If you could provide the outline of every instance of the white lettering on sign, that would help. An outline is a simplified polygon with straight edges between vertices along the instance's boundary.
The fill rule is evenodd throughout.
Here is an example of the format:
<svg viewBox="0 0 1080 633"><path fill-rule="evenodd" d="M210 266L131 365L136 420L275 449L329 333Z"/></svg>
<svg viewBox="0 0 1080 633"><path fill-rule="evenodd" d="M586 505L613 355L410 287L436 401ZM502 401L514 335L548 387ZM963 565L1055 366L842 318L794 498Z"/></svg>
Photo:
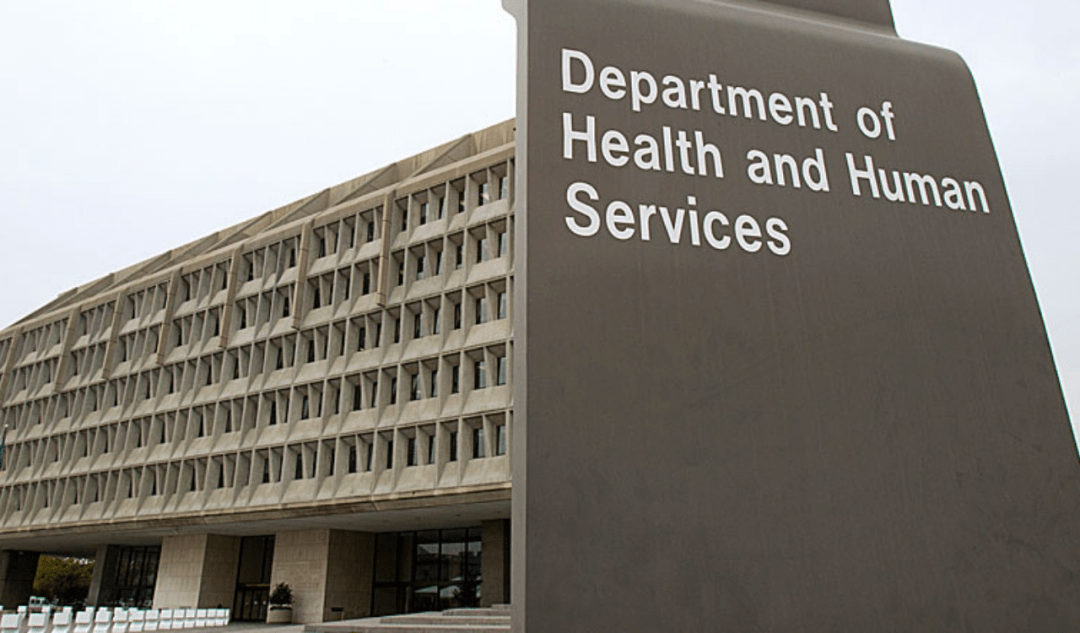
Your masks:
<svg viewBox="0 0 1080 633"><path fill-rule="evenodd" d="M835 195L830 178L828 153L821 147L806 147L804 141L814 134L839 134L844 119L857 131L860 146L873 141L886 151L900 140L902 103L889 100L861 104L849 110L838 108L827 89L799 95L780 89L721 81L722 74L713 69L690 76L615 64L597 64L585 50L566 48L561 49L561 90L610 117L612 109L607 103L622 104L629 112L605 121L580 109L562 111L562 159L642 172L642 177L684 176L707 179L709 189L723 186L727 173L725 133L730 125L767 125L804 129L798 136L805 146L794 152L759 147L735 149L734 157L745 156L745 180L755 186L781 188L813 194ZM732 216L719 208L700 213L696 207L700 190L686 196L685 206L671 206L652 201L631 202L610 195L606 203L593 185L580 179L567 187L565 224L573 235L590 238L604 233L617 240L651 242L656 235L672 244L705 245L718 251L730 250L786 256L793 250L787 220L771 216L762 221L748 212ZM985 187L978 181L920 171L885 168L874 156L862 151L843 153L852 198L990 215L991 207ZM628 130L639 113L668 111L675 120L658 122L655 115L648 117L649 125ZM678 125L679 117L692 123ZM699 113L685 118L679 113ZM713 199L723 199L721 190Z"/></svg>

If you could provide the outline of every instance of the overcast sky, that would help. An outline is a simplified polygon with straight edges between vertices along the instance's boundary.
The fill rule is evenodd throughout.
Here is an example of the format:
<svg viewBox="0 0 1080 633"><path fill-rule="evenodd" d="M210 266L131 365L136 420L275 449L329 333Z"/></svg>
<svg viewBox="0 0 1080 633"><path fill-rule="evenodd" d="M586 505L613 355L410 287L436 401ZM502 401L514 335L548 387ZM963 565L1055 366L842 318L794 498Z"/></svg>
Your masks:
<svg viewBox="0 0 1080 633"><path fill-rule="evenodd" d="M0 236L0 327L7 326L65 290L411 154L514 116L514 23L495 0L128 0L0 0ZM978 83L1067 398L1074 412L1080 408L1080 217L1069 189L1079 177L1080 128L1073 113L1080 102L1080 45L1072 32L1080 7L1067 0L892 0L897 26L902 37L954 49L966 58Z"/></svg>

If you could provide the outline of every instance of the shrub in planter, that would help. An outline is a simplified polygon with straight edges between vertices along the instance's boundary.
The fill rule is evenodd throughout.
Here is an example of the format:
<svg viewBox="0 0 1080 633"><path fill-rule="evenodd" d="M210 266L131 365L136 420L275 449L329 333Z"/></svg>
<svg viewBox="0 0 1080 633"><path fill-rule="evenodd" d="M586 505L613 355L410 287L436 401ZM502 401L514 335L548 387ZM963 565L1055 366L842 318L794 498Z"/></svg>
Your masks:
<svg viewBox="0 0 1080 633"><path fill-rule="evenodd" d="M292 619L292 607L293 597L291 588L287 583L281 582L274 587L269 596L269 602L270 606L267 618L267 623L276 624L284 624L291 623Z"/></svg>

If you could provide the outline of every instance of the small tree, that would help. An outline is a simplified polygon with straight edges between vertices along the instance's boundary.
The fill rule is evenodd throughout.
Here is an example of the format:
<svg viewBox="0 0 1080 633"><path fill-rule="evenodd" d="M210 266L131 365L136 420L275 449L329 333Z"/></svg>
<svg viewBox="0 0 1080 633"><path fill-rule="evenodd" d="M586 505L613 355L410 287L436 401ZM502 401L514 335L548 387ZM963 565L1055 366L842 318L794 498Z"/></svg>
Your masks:
<svg viewBox="0 0 1080 633"><path fill-rule="evenodd" d="M291 588L286 582L279 582L273 589L269 597L269 602L272 607L286 607L292 605L293 599Z"/></svg>
<svg viewBox="0 0 1080 633"><path fill-rule="evenodd" d="M84 602L90 587L94 563L83 559L49 556L41 556L34 581L33 590L36 595L44 596L51 601L69 605Z"/></svg>

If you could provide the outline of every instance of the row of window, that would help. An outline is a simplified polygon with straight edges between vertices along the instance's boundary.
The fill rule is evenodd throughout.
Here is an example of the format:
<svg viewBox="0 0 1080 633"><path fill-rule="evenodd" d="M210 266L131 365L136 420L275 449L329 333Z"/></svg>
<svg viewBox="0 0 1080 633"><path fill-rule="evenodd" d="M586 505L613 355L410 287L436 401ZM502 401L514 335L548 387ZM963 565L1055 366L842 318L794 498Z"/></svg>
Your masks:
<svg viewBox="0 0 1080 633"><path fill-rule="evenodd" d="M224 454L165 462L59 479L0 487L0 507L8 513L21 511L26 508L38 509L196 492L350 475L359 473L444 464L507 455L509 439L506 413L492 414L390 430L348 435Z"/></svg>
<svg viewBox="0 0 1080 633"><path fill-rule="evenodd" d="M406 279L420 280L443 274L445 268L443 255L447 247L453 249L454 269L464 266L466 246L478 263L507 255L509 238L505 221L498 221L402 250L393 255L397 271L397 285L403 285ZM152 356L159 350L159 328L155 325L119 336L113 359L105 359L105 344L78 346L70 353L72 358L67 375L56 377L58 360L52 359L15 369L6 396L29 390L33 394L57 378L62 384L72 376L91 376L107 364L122 364L136 358ZM355 286L361 297L373 292L378 266L376 260L369 260L331 272L315 276L308 280L305 299L310 310L349 301ZM292 316L293 286L287 285L271 291L239 299L234 319L237 331ZM219 305L173 319L166 351L198 342L206 343L222 334L223 307ZM62 334L62 323L38 329L27 339L35 350L41 338L52 342L44 346L47 350L57 345ZM130 296L128 303L132 316L140 310L141 298L148 293L161 298L164 284ZM225 279L222 267L209 267L202 273L217 279ZM184 282L180 285L189 293L192 282ZM103 318L109 310L98 310Z"/></svg>
<svg viewBox="0 0 1080 633"><path fill-rule="evenodd" d="M3 468L17 473L36 465L36 473L62 460L70 468L83 468L79 460L98 457L115 451L125 456L140 448L164 445L182 446L189 440L212 437L348 412L373 409L437 397L443 393L453 395L507 385L509 377L509 362L504 345L496 345L348 375L341 378L298 385L211 404L161 412L128 421L115 422L32 440L11 442ZM258 437L253 435L249 443L258 443Z"/></svg>
<svg viewBox="0 0 1080 633"><path fill-rule="evenodd" d="M16 429L27 424L39 424L72 416L79 417L95 412L209 386L320 361L332 360L355 353L447 333L509 317L509 298L504 279L384 310L380 310L293 334L284 334L243 346L142 371L114 378L97 384L74 388L56 395L4 408L0 416L3 422ZM74 375L84 374L88 382L104 364L106 345L99 344L72 352L71 368ZM133 334L119 345L121 355L126 348L151 355L156 327ZM54 371L55 359L31 367L49 377Z"/></svg>
<svg viewBox="0 0 1080 633"><path fill-rule="evenodd" d="M399 198L393 204L398 228L403 232L446 217L450 212L461 213L474 206L480 206L509 197L512 175L509 163L501 163L476 172L464 177ZM313 231L315 259L354 248L359 243L371 242L379 238L381 206L317 226ZM293 236L242 254L240 277L244 281L277 276L296 266L299 237ZM230 261L221 261L179 276L175 299L181 304L193 299L207 305L217 293L228 288ZM165 282L129 294L121 307L122 325L129 321L150 319L166 307L169 289ZM19 347L15 352L19 363L35 352L48 350L62 342L67 326L65 318L24 333L19 338ZM76 324L76 337L98 338L112 324L115 302L107 302L80 312ZM485 261L488 244L481 242L477 261ZM505 232L498 248L500 253L505 253ZM0 344L0 361L10 351Z"/></svg>

